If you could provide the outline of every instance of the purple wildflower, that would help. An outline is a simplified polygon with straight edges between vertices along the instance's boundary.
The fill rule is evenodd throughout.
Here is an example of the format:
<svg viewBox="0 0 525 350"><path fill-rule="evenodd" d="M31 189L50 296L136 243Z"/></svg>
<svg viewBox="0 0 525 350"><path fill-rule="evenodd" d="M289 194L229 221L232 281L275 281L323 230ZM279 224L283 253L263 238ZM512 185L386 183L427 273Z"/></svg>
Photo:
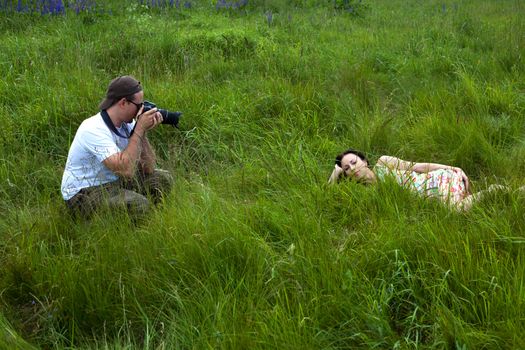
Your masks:
<svg viewBox="0 0 525 350"><path fill-rule="evenodd" d="M227 0L217 0L216 5L216 9L219 10L221 8L227 8L228 4L226 1Z"/></svg>
<svg viewBox="0 0 525 350"><path fill-rule="evenodd" d="M266 12L266 16L269 27L270 26L272 25L273 15L271 10L269 10Z"/></svg>

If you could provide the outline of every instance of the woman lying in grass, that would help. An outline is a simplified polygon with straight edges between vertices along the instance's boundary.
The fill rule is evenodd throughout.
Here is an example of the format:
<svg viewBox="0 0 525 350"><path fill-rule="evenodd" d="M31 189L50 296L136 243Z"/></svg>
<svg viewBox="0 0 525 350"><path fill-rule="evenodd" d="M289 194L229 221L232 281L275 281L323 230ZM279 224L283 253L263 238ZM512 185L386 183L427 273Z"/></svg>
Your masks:
<svg viewBox="0 0 525 350"><path fill-rule="evenodd" d="M372 184L383 179L387 176L392 176L398 184L408 188L427 197L437 198L443 202L458 210L468 210L486 194L499 189L509 189L505 186L499 185L491 185L488 189L474 194L470 193L469 179L461 168L433 163L416 163L389 156L381 156L372 170L365 155L359 151L350 149L336 156L335 166L328 183L335 183L342 177L349 177L365 184ZM525 191L525 185L519 189Z"/></svg>

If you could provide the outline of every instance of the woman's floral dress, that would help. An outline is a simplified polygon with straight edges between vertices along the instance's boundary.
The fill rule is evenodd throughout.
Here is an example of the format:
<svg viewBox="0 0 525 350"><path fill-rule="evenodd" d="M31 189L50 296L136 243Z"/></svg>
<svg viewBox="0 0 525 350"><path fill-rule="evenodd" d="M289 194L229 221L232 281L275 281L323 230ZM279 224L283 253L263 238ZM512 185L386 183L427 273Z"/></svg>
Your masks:
<svg viewBox="0 0 525 350"><path fill-rule="evenodd" d="M458 206L467 193L461 170L457 169L442 169L431 171L427 173L418 173L413 171L392 169L382 164L376 164L374 171L379 179L383 179L387 176L393 176L398 184L411 189L427 197L437 198L447 204L454 206Z"/></svg>

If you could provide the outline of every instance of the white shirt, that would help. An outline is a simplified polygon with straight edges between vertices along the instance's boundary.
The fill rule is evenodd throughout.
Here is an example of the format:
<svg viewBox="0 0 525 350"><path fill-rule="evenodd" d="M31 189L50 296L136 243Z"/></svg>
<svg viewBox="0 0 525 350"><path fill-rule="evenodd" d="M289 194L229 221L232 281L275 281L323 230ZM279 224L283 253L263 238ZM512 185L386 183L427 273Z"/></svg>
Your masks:
<svg viewBox="0 0 525 350"><path fill-rule="evenodd" d="M65 200L69 200L83 188L100 185L118 180L118 176L105 166L102 162L109 157L124 150L128 144L128 139L117 136L111 131L104 122L100 113L97 114L83 121L78 129L71 145L62 179L61 189L62 195ZM133 128L134 122L128 124L122 123L121 128L116 129L123 135L128 134Z"/></svg>

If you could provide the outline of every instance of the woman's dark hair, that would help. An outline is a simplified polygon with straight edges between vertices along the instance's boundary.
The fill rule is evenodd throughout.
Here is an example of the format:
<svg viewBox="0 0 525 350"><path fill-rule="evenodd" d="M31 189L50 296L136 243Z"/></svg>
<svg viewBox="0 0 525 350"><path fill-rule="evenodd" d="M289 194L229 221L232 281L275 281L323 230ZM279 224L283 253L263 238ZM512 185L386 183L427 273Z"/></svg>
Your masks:
<svg viewBox="0 0 525 350"><path fill-rule="evenodd" d="M348 154L354 154L364 161L368 164L369 163L368 160L363 152L357 150L351 149L349 149L336 156L335 163L336 164L340 167L341 167L341 162L343 157Z"/></svg>

